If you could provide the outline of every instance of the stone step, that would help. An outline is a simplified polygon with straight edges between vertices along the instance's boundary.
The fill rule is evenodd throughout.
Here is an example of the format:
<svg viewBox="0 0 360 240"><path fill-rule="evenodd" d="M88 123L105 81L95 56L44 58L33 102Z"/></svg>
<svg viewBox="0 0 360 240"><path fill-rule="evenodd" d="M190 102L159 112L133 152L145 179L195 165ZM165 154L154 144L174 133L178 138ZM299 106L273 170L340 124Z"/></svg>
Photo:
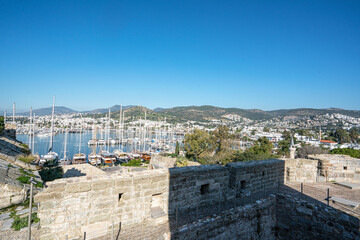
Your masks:
<svg viewBox="0 0 360 240"><path fill-rule="evenodd" d="M335 184L348 188L353 190L357 190L360 189L360 184L353 183L347 182L336 182Z"/></svg>
<svg viewBox="0 0 360 240"><path fill-rule="evenodd" d="M329 200L335 202L348 206L353 208L357 208L360 204L359 202L357 202L345 199L340 197L334 196L332 198L331 196Z"/></svg>

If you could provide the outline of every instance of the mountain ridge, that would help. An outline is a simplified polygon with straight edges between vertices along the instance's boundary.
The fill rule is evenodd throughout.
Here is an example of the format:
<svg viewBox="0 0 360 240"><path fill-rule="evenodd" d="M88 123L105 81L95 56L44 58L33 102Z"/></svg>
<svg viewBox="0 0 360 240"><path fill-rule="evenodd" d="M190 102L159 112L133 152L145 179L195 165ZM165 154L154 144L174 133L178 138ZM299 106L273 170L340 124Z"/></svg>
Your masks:
<svg viewBox="0 0 360 240"><path fill-rule="evenodd" d="M208 105L196 106L179 106L171 108L156 108L152 110L143 106L127 105L122 107L125 112L125 114L134 118L144 118L144 112L147 111L147 118L155 120L167 118L167 120L186 121L199 121L208 122L214 120L227 120L235 118L239 120L268 120L274 118L293 116L312 116L336 113L353 117L360 117L360 110L347 110L339 108L323 108L325 109L307 108L281 109L266 111L259 109L244 109L232 107L233 108L225 108ZM62 106L55 106L55 114L59 114L82 113L88 115L96 115L99 117L109 112L109 108L101 108L88 111L78 111ZM52 111L52 107L47 108L42 108L33 110L37 116L50 115ZM120 109L120 105L113 105L110 109L113 117L119 114ZM17 114L18 115L23 115L28 116L29 112Z"/></svg>

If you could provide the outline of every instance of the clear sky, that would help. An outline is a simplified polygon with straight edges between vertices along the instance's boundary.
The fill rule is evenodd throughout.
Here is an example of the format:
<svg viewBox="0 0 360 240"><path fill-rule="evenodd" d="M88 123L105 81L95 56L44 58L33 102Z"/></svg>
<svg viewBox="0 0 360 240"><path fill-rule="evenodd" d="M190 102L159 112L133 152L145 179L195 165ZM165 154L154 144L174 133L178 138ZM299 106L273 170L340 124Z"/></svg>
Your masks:
<svg viewBox="0 0 360 240"><path fill-rule="evenodd" d="M121 1L78 1L74 0L66 1L28 1L0 0L0 109L11 109L14 100L19 109L49 107L52 103L52 96L56 94L56 105L69 107L78 110L86 110L118 104L129 105L142 105L150 108L195 105L212 105L224 107L271 109L306 107L322 108L335 107L360 110L360 1L302 0L294 1L258 0L240 1L209 0L163 1L137 0Z"/></svg>

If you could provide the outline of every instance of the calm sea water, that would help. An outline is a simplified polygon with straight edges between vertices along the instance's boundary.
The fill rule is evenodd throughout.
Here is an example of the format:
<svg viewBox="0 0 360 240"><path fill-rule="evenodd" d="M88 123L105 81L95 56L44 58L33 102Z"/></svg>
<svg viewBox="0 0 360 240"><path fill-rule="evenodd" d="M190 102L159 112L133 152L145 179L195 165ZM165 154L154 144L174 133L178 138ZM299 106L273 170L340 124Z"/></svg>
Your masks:
<svg viewBox="0 0 360 240"><path fill-rule="evenodd" d="M74 154L79 152L80 134L78 133L67 133L67 156L72 158ZM35 144L33 152L40 155L40 156L45 154L48 152L50 143L50 137L41 137L35 136ZM61 133L54 136L53 145L53 151L59 154L60 158L64 156L64 145L65 133ZM88 141L92 138L92 131L86 131L81 134L81 152L88 155L93 151L93 147L88 145ZM112 153L116 149L120 149L125 152L134 152L136 146L127 144L128 145L122 145L98 146L96 150L98 152L101 150L107 150ZM22 142L28 144L29 142L29 136L22 134L17 134L17 139ZM115 139L117 138L116 134L117 133L113 132L110 134L110 138ZM149 146L147 143L145 146L145 150L149 150ZM138 144L137 149L144 149L142 144L140 148ZM98 135L98 139L101 137Z"/></svg>

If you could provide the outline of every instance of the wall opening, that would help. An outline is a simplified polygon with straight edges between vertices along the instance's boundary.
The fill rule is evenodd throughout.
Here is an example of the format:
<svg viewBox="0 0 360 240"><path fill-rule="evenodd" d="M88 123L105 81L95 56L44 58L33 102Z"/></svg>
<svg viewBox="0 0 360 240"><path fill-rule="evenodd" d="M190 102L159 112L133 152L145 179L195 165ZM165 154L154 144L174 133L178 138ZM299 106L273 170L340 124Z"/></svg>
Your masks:
<svg viewBox="0 0 360 240"><path fill-rule="evenodd" d="M208 194L210 191L210 184L204 184L202 185L201 186L201 187L200 191L201 195Z"/></svg>
<svg viewBox="0 0 360 240"><path fill-rule="evenodd" d="M343 170L347 170L347 166L343 166Z"/></svg>
<svg viewBox="0 0 360 240"><path fill-rule="evenodd" d="M241 181L241 187L240 185L241 189L245 189L246 185L246 181L244 180Z"/></svg>
<svg viewBox="0 0 360 240"><path fill-rule="evenodd" d="M164 202L162 193L160 193L152 195L151 204L151 217L154 218L158 218L166 215L163 209L164 209Z"/></svg>
<svg viewBox="0 0 360 240"><path fill-rule="evenodd" d="M119 193L118 196L118 200L120 203L120 201L122 197L123 193Z"/></svg>

